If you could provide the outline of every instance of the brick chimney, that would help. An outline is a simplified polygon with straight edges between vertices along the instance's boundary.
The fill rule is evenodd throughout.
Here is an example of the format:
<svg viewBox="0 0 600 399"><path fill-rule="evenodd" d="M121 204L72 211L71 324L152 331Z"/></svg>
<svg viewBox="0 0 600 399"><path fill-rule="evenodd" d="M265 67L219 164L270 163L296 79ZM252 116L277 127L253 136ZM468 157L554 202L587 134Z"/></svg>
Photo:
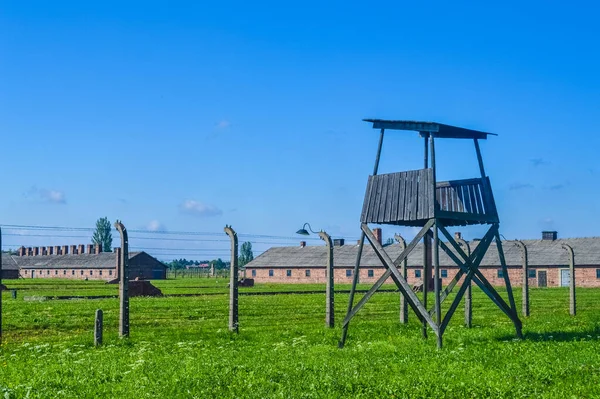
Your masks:
<svg viewBox="0 0 600 399"><path fill-rule="evenodd" d="M78 245L78 249L77 253L80 254L84 254L85 252L85 245L83 244L80 244Z"/></svg>
<svg viewBox="0 0 600 399"><path fill-rule="evenodd" d="M86 253L89 254L93 254L94 252L94 245L92 244L89 244L87 245L87 249Z"/></svg>
<svg viewBox="0 0 600 399"><path fill-rule="evenodd" d="M56 255L60 255L61 253L61 247L59 246L55 246L54 249L54 254Z"/></svg>
<svg viewBox="0 0 600 399"><path fill-rule="evenodd" d="M27 256L31 256L33 255L33 251L32 247L28 247L27 250Z"/></svg>
<svg viewBox="0 0 600 399"><path fill-rule="evenodd" d="M100 244L96 244L94 248L94 253L96 254L100 254L102 251L102 246Z"/></svg>
<svg viewBox="0 0 600 399"><path fill-rule="evenodd" d="M45 255L49 254L47 252L47 247L40 247L40 255Z"/></svg>
<svg viewBox="0 0 600 399"><path fill-rule="evenodd" d="M70 253L74 255L78 254L77 253L77 246L75 245L70 245Z"/></svg>
<svg viewBox="0 0 600 399"><path fill-rule="evenodd" d="M54 253L54 247L52 246L48 246L47 249L47 253L45 254L49 255L53 255Z"/></svg>
<svg viewBox="0 0 600 399"><path fill-rule="evenodd" d="M303 248L306 246L306 241L300 241L300 247Z"/></svg>
<svg viewBox="0 0 600 399"><path fill-rule="evenodd" d="M462 235L461 232L455 232L454 234L454 238L457 240L462 239Z"/></svg>
<svg viewBox="0 0 600 399"><path fill-rule="evenodd" d="M542 240L548 240L553 241L557 239L557 231L542 231Z"/></svg>
<svg viewBox="0 0 600 399"><path fill-rule="evenodd" d="M37 247L33 247L33 256L39 256L39 249L41 248Z"/></svg>
<svg viewBox="0 0 600 399"><path fill-rule="evenodd" d="M379 243L380 244L382 244L382 229L380 228L376 228L372 230L375 237Z"/></svg>
<svg viewBox="0 0 600 399"><path fill-rule="evenodd" d="M66 245L64 245L62 246L61 255L68 255L69 253L69 247Z"/></svg>

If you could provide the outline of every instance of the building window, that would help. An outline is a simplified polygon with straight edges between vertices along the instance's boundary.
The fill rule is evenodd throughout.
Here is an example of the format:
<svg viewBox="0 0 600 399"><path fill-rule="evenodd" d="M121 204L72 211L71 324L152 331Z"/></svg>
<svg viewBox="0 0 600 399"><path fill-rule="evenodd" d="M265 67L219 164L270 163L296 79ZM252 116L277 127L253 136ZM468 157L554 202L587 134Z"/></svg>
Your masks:
<svg viewBox="0 0 600 399"><path fill-rule="evenodd" d="M26 269L25 274L28 274L28 270L27 271Z"/></svg>
<svg viewBox="0 0 600 399"><path fill-rule="evenodd" d="M347 269L346 272L346 277L351 277L352 275L352 269Z"/></svg>
<svg viewBox="0 0 600 399"><path fill-rule="evenodd" d="M75 270L72 270L72 275L75 275Z"/></svg>
<svg viewBox="0 0 600 399"><path fill-rule="evenodd" d="M109 270L109 276L112 276L112 270Z"/></svg>
<svg viewBox="0 0 600 399"><path fill-rule="evenodd" d="M91 269L89 274L91 275L89 276L93 275L93 271Z"/></svg>
<svg viewBox="0 0 600 399"><path fill-rule="evenodd" d="M55 270L55 275L58 275L58 270Z"/></svg>
<svg viewBox="0 0 600 399"><path fill-rule="evenodd" d="M82 271L81 269L80 274L83 275L84 273L83 269Z"/></svg>
<svg viewBox="0 0 600 399"><path fill-rule="evenodd" d="M306 277L310 277L311 273L312 272L308 269L306 270L305 271L305 275Z"/></svg>
<svg viewBox="0 0 600 399"><path fill-rule="evenodd" d="M502 269L498 269L497 272L497 277L500 278L504 278L503 270Z"/></svg>
<svg viewBox="0 0 600 399"><path fill-rule="evenodd" d="M600 279L600 269L596 269L596 278L599 279Z"/></svg>
<svg viewBox="0 0 600 399"><path fill-rule="evenodd" d="M269 277L273 277L274 276L274 272L271 268L271 270L269 270Z"/></svg>
<svg viewBox="0 0 600 399"><path fill-rule="evenodd" d="M528 277L531 278L536 278L536 270L534 269L529 269L528 272Z"/></svg>
<svg viewBox="0 0 600 399"><path fill-rule="evenodd" d="M67 273L67 271L65 270L63 270L63 275L66 275Z"/></svg>
<svg viewBox="0 0 600 399"><path fill-rule="evenodd" d="M252 277L256 277L256 271L254 268L251 272Z"/></svg>
<svg viewBox="0 0 600 399"><path fill-rule="evenodd" d="M47 270L47 275L50 275L50 270Z"/></svg>
<svg viewBox="0 0 600 399"><path fill-rule="evenodd" d="M415 278L421 278L421 270L417 270L419 269L415 270Z"/></svg>
<svg viewBox="0 0 600 399"><path fill-rule="evenodd" d="M372 270L368 270L368 277L374 277L374 271Z"/></svg>
<svg viewBox="0 0 600 399"><path fill-rule="evenodd" d="M100 276L102 276L102 270L100 270L99 273Z"/></svg>
<svg viewBox="0 0 600 399"><path fill-rule="evenodd" d="M290 269L286 270L286 275L287 277L291 277L292 275L292 270L288 270Z"/></svg>
<svg viewBox="0 0 600 399"><path fill-rule="evenodd" d="M447 278L448 276L448 271L446 269L442 269L441 272L441 278Z"/></svg>

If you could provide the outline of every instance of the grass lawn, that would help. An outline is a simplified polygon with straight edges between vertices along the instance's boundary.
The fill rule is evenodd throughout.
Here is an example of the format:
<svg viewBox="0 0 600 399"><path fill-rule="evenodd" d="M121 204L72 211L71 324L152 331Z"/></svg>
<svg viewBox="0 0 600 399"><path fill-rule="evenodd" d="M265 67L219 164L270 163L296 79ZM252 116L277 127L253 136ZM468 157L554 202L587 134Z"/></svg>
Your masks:
<svg viewBox="0 0 600 399"><path fill-rule="evenodd" d="M153 282L167 294L189 293L210 295L187 297L131 298L131 338L124 340L118 339L118 299L74 300L30 300L30 297L73 295L116 295L118 287L92 281L48 280L5 281L7 286L18 290L18 300L11 299L9 292L3 293L4 342L0 350L0 398L52 398L191 397L204 398L237 397L304 397L308 398L361 397L538 397L581 398L600 397L600 289L578 289L578 316L568 315L568 289L531 289L531 317L523 320L525 340L515 340L513 324L478 290L473 290L473 329L463 328L462 306L457 312L444 337L444 349L437 351L434 339L423 340L414 314L408 325L398 324L398 293L378 293L351 323L347 345L343 350L337 347L348 298L347 294L336 294L336 329L324 327L324 294L240 296L240 332L237 336L227 330L228 297L225 279L179 279ZM306 290L325 290L323 285L259 285L253 288L240 288L241 292ZM103 308L105 319L104 344L100 349L92 347L94 311ZM516 300L520 301L519 291L515 290Z"/></svg>

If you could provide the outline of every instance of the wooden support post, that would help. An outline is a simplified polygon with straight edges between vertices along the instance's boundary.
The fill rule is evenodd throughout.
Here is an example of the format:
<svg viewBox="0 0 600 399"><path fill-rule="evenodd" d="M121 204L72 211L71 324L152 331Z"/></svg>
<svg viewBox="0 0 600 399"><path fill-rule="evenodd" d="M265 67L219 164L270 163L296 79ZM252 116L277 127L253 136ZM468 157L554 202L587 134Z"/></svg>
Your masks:
<svg viewBox="0 0 600 399"><path fill-rule="evenodd" d="M128 233L121 221L117 220L115 223L115 227L120 235L121 241L121 245L119 261L119 268L118 272L119 276L119 293L120 305L119 328L119 336L122 338L128 338L130 333L129 329L130 325L129 320L129 268L128 243Z"/></svg>
<svg viewBox="0 0 600 399"><path fill-rule="evenodd" d="M400 292L400 323L404 324L408 324L408 305L404 296ZM405 251L406 247L406 242L403 237L398 234L397 233L394 237L396 241L400 244L401 251ZM407 280L407 264L408 262L406 257L401 263L401 273L405 280Z"/></svg>
<svg viewBox="0 0 600 399"><path fill-rule="evenodd" d="M330 236L326 232L320 231L319 236L326 244L328 254L326 268L326 312L325 323L326 327L333 328L334 326L334 257L333 244Z"/></svg>
<svg viewBox="0 0 600 399"><path fill-rule="evenodd" d="M439 328L442 323L441 314L441 303L440 296L441 286L439 264L439 242L438 229L436 224L433 228L434 240L433 248L434 254L433 253L434 271L434 287L435 305L436 317L435 321ZM440 329L437 333L437 348L440 349L442 348L442 337L443 331Z"/></svg>
<svg viewBox="0 0 600 399"><path fill-rule="evenodd" d="M525 245L522 241L515 240L515 245L521 249L522 269L523 274L522 281L522 313L524 317L529 317L530 313L529 300L529 278L528 274L529 270L528 265L528 253L527 249Z"/></svg>
<svg viewBox="0 0 600 399"><path fill-rule="evenodd" d="M568 254L569 258L570 282L569 286L570 288L570 315L575 317L576 313L576 298L575 289L576 285L575 270L575 258L573 248L567 244L563 244L562 248L566 250Z"/></svg>
<svg viewBox="0 0 600 399"><path fill-rule="evenodd" d="M356 286L359 280L359 271L364 243L366 237L364 232L363 232L359 241L359 245L354 270L351 290L350 291L347 310L347 318L353 308ZM380 135L378 145L373 173L373 174L377 176L385 130L383 127L380 131ZM346 340L349 323L345 323L342 330L342 335L338 345L339 348L343 348Z"/></svg>
<svg viewBox="0 0 600 399"><path fill-rule="evenodd" d="M230 273L230 284L229 307L229 330L236 333L239 333L238 324L238 238L236 233L230 226L226 226L224 230L231 240L231 250Z"/></svg>
<svg viewBox="0 0 600 399"><path fill-rule="evenodd" d="M103 312L101 309L97 309L95 314L95 318L94 341L94 345L97 347L102 345L103 339Z"/></svg>
<svg viewBox="0 0 600 399"><path fill-rule="evenodd" d="M422 280L423 304L425 308L428 308L428 294L432 260L431 247L432 249L432 239L429 235L425 235L423 239L423 259ZM426 170L429 166L429 140L430 136L429 132L420 133L424 136L424 167ZM427 329L427 325L425 321L423 321L422 330L422 335L425 340L428 336ZM434 187L433 193L435 197L435 181L433 181Z"/></svg>
<svg viewBox="0 0 600 399"><path fill-rule="evenodd" d="M466 290L465 297L465 325L468 329L472 327L472 285L470 282ZM456 240L459 245L461 245L466 249L467 255L470 259L471 255L470 245L463 238L459 238Z"/></svg>

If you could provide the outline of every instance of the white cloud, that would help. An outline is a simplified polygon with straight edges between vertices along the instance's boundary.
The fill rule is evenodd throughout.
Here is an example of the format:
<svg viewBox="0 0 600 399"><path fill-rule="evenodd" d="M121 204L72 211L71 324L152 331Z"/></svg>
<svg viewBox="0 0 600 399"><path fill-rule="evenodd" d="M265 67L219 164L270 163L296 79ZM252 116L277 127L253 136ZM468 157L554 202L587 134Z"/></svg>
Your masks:
<svg viewBox="0 0 600 399"><path fill-rule="evenodd" d="M214 126L218 129L224 129L228 128L231 124L228 120L221 120Z"/></svg>
<svg viewBox="0 0 600 399"><path fill-rule="evenodd" d="M198 216L202 217L219 216L223 214L222 210L215 206L210 204L206 204L198 201L192 200L185 200L179 207L181 212Z"/></svg>
<svg viewBox="0 0 600 399"><path fill-rule="evenodd" d="M45 189L40 191L40 197L45 200L45 201L54 203L65 204L66 200L64 192L56 190L45 190Z"/></svg>
<svg viewBox="0 0 600 399"><path fill-rule="evenodd" d="M38 188L36 186L32 186L29 191L24 194L25 198L43 201L43 202L59 204L66 204L66 197L64 192L62 191L52 189Z"/></svg>
<svg viewBox="0 0 600 399"><path fill-rule="evenodd" d="M149 222L146 227L147 230L155 232L160 231L165 231L167 230L164 224L157 220L153 220Z"/></svg>

